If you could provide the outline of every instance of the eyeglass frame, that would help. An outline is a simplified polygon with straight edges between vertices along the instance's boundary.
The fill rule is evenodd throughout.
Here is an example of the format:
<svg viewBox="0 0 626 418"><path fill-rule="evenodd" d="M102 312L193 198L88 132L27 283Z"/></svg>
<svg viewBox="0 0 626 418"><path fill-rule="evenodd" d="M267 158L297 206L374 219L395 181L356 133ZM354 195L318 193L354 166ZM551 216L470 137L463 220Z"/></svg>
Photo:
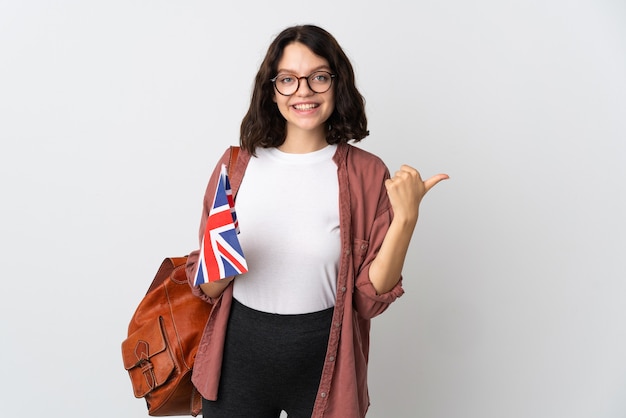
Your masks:
<svg viewBox="0 0 626 418"><path fill-rule="evenodd" d="M274 78L270 79L276 91L283 96L288 97L296 94L300 87L300 79L306 79L307 86L309 90L317 94L322 94L327 92L331 89L333 84L333 80L337 75L324 70L317 70L306 76L299 77L294 74L287 73L283 74L277 74ZM276 85L276 79L282 75L290 75L296 78L297 82L297 86L293 93L289 94L285 94L280 91ZM308 78L317 73L325 73L329 75L331 81L327 90L320 92L315 91L311 86Z"/></svg>

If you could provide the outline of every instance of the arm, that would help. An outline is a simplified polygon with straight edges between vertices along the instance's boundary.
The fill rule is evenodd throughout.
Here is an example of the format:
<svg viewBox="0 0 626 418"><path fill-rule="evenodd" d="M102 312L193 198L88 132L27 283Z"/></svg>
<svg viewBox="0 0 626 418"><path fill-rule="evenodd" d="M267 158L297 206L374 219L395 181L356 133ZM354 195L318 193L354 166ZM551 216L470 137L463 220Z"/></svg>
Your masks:
<svg viewBox="0 0 626 418"><path fill-rule="evenodd" d="M200 285L202 292L209 297L214 299L220 296L229 284L231 283L235 276L230 277L226 278L213 282L205 283Z"/></svg>
<svg viewBox="0 0 626 418"><path fill-rule="evenodd" d="M399 171L395 173L394 177L385 181L385 185L394 214L393 219L386 234L380 249L369 269L369 278L378 294L390 291L397 283L400 277L408 249L418 218L420 203L426 193L439 182L448 178L447 174L438 174L425 181L421 179L419 172L410 166L402 165Z"/></svg>

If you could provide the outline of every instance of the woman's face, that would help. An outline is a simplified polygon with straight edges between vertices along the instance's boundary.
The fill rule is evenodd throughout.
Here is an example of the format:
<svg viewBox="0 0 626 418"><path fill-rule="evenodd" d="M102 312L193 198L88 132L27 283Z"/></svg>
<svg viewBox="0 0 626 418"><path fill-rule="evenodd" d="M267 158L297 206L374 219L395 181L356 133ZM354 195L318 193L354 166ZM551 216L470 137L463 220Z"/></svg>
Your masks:
<svg viewBox="0 0 626 418"><path fill-rule="evenodd" d="M305 78L300 78L297 91L289 96L284 96L274 89L274 100L286 121L287 140L292 135L313 134L325 139L326 122L334 110L334 87L332 83L329 90L323 93L317 93L311 89ZM286 46L277 67L277 73L279 77L287 74L296 77L307 77L318 71L333 73L326 59L314 54L307 46L296 42ZM314 80L310 80L316 90L320 90L315 83L325 79L322 75ZM294 78L289 79L293 82Z"/></svg>

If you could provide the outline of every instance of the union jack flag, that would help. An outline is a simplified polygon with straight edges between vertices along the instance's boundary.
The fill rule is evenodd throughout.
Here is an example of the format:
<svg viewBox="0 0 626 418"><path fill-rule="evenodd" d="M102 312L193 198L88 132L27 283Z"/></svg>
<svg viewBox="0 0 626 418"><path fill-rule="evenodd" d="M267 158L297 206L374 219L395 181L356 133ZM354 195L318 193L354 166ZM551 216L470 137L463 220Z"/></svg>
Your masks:
<svg viewBox="0 0 626 418"><path fill-rule="evenodd" d="M228 277L248 272L247 264L237 236L239 228L234 205L234 201L227 173L226 165L222 165L218 184L212 205L210 209L205 231L201 245L199 263L194 283L198 285L219 280Z"/></svg>

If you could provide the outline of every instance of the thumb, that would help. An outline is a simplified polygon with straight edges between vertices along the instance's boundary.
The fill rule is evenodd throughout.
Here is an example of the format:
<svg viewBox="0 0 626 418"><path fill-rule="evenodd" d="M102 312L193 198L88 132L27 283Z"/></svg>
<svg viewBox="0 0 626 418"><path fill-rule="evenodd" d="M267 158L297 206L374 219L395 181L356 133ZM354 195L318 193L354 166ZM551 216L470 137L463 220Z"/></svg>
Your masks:
<svg viewBox="0 0 626 418"><path fill-rule="evenodd" d="M431 189L437 184L441 181L449 179L449 176L446 174L439 174L431 177L425 181L424 180L424 184L426 192L427 192Z"/></svg>

